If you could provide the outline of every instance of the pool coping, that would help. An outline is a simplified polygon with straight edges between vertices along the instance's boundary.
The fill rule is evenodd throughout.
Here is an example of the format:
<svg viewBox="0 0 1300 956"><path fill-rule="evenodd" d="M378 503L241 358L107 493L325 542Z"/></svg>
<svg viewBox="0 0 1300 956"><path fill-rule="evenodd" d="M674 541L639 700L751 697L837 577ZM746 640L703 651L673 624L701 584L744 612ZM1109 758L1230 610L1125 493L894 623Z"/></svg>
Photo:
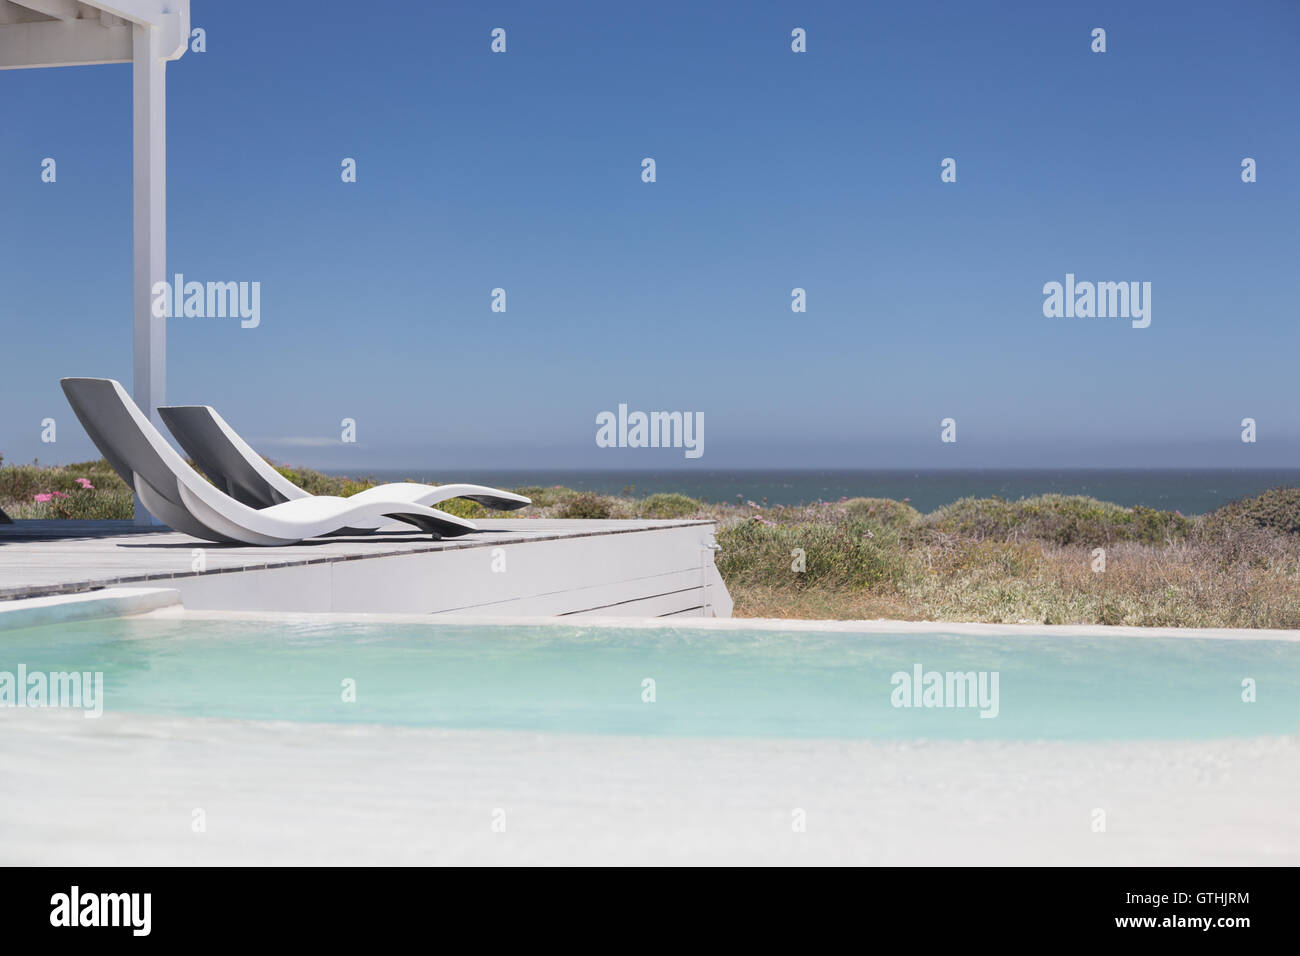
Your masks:
<svg viewBox="0 0 1300 956"><path fill-rule="evenodd" d="M49 595L0 602L0 631L75 621L130 616L192 620L236 620L286 623L395 624L421 623L442 626L547 626L724 631L751 630L875 635L944 634L959 636L1083 637L1131 637L1300 642L1300 630L1150 627L1111 625L996 624L976 622L873 620L820 620L740 617L672 619L653 617L464 615L451 613L436 614L320 612L223 611L184 609L178 590L166 588L109 588L89 592Z"/></svg>
<svg viewBox="0 0 1300 956"><path fill-rule="evenodd" d="M271 620L280 622L404 624L431 623L441 626L549 626L728 631L747 630L886 635L943 633L964 636L1139 637L1300 642L1300 630L1150 627L1110 625L999 624L975 622L873 620L816 620L768 618L709 618L601 617L495 616L450 614L316 613L188 610L178 607L155 612L149 616L171 616L194 620Z"/></svg>
<svg viewBox="0 0 1300 956"><path fill-rule="evenodd" d="M0 602L0 631L88 620L142 615L166 609L181 609L181 598L179 590L165 588L108 588L89 592L49 595Z"/></svg>

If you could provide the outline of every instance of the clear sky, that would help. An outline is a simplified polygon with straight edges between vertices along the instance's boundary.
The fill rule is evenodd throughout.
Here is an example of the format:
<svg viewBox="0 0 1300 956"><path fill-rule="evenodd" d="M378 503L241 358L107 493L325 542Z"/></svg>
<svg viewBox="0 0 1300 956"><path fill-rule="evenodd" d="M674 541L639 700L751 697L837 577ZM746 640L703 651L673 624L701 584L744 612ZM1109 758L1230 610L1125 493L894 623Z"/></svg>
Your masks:
<svg viewBox="0 0 1300 956"><path fill-rule="evenodd" d="M261 282L261 326L205 317L168 320L168 400L212 404L261 451L276 459L328 467L619 467L1300 465L1300 109L1300 5L1291 0L1239 2L491 3L310 4L193 1L192 23L206 30L207 50L168 64L168 269L198 280ZM131 67L115 65L0 72L0 448L8 460L77 461L93 452L56 384L64 374L131 378ZM705 455L688 462L680 449L597 449L595 416L618 407L704 413ZM1151 282L1151 326L1138 330L1121 318L1045 318L1043 286L1070 273L1082 280ZM40 443L42 418L60 423L56 445ZM342 418L357 420L357 444L339 443ZM940 443L942 418L957 420L957 444ZM1240 442L1242 418L1257 420L1258 443ZM357 183L341 182L342 158L357 159ZM807 289L807 313L791 312L792 288ZM507 53L489 51L494 27L507 30ZM1258 182L1241 182L1242 158L1256 159ZM957 160L957 182L939 181L944 157ZM41 182L42 158L57 160L57 182ZM791 52L793 28L807 30L807 53ZM642 182L642 158L656 159L657 182ZM1106 53L1091 52L1093 28L1106 29ZM490 311L495 287L506 289L507 312Z"/></svg>

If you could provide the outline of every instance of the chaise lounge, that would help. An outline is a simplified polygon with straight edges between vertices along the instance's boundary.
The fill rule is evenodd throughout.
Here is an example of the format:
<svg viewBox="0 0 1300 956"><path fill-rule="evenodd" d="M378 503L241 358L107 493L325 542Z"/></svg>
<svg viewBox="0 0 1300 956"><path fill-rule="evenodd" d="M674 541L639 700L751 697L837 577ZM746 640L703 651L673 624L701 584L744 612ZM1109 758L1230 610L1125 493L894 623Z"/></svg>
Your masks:
<svg viewBox="0 0 1300 956"><path fill-rule="evenodd" d="M251 507L261 509L285 502L311 497L310 493L289 481L243 440L210 405L161 406L158 411L175 439L209 479L233 498ZM432 485L403 482L380 485L361 494L431 506L453 498L466 498L498 510L515 510L531 504L530 498L485 486L470 484ZM368 533L374 528L355 528L355 532Z"/></svg>
<svg viewBox="0 0 1300 956"><path fill-rule="evenodd" d="M208 541L270 546L295 544L307 538L339 533L350 528L375 528L387 519L404 522L438 537L460 536L478 529L472 522L395 495L384 494L379 487L348 498L312 495L263 508L253 508L223 492L190 467L157 430L116 380L68 377L60 382L73 410L96 446L154 517L170 528Z"/></svg>

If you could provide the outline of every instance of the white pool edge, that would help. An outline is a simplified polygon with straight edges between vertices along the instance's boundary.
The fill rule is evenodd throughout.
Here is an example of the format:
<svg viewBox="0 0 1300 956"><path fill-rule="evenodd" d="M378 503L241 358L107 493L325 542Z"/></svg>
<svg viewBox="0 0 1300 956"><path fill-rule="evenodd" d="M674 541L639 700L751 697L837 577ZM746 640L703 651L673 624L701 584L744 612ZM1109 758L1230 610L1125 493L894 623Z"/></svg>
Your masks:
<svg viewBox="0 0 1300 956"><path fill-rule="evenodd" d="M174 589L158 588L113 588L68 595L53 595L0 602L0 631L96 619L141 615L168 609L180 609L180 592Z"/></svg>
<svg viewBox="0 0 1300 956"><path fill-rule="evenodd" d="M822 633L886 634L943 634L978 636L1133 637L1300 642L1300 630L1115 626L1091 625L1004 624L938 621L864 620L816 620L765 618L682 618L574 616L505 616L377 613L224 611L188 610L182 606L179 590L164 588L109 588L80 594L57 595L0 602L0 631L77 621L127 616L182 618L190 620L260 620L287 623L418 623L457 626L552 626L723 631L792 631Z"/></svg>
<svg viewBox="0 0 1300 956"><path fill-rule="evenodd" d="M937 621L865 620L815 620L768 618L682 618L574 616L516 616L325 613L280 613L186 610L177 605L149 616L181 617L193 620L264 620L291 623L417 623L458 626L548 626L727 631L785 631L870 634L946 634L980 636L1131 637L1222 639L1300 642L1300 630L1266 629L1188 628L1089 625L1005 624Z"/></svg>

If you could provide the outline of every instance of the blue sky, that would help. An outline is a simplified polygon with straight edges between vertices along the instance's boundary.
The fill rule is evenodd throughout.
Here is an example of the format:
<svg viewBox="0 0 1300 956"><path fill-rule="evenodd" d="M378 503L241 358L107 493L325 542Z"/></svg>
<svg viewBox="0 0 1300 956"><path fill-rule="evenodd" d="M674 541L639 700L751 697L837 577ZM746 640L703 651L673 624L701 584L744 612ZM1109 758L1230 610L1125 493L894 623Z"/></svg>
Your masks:
<svg viewBox="0 0 1300 956"><path fill-rule="evenodd" d="M1216 3L416 3L358 19L355 5L321 2L300 22L296 5L193 1L192 22L207 31L207 49L168 65L169 270L193 279L261 282L261 326L184 317L169 320L168 400L211 403L266 455L295 463L344 468L440 467L1033 466L1300 466L1300 397L1296 396L1300 244L1300 6L1292 2ZM8 460L82 460L93 453L56 385L63 374L131 378L131 73L121 65L0 72L0 330L0 450ZM595 415L618 406L704 413L705 456L689 462L678 449L597 449ZM1151 282L1152 321L1044 318L1042 286L1071 272L1081 280ZM357 420L357 444L338 443L342 417ZM1242 417L1258 421L1258 444L1239 441ZM41 444L40 421L59 421L58 444ZM957 444L939 442L942 418L957 419ZM358 160L358 182L340 182L342 157ZM492 28L507 29L507 53L489 52ZM790 52L792 28L807 29L808 53ZM808 312L791 313L791 288L807 289ZM957 183L940 183L942 158L957 159ZM1107 53L1090 52L1092 28L1107 29ZM56 158L58 182L41 183L40 161ZM507 313L489 310L494 287L507 289ZM1257 160L1258 182L1241 182L1240 161ZM657 160L657 183L640 181L645 156Z"/></svg>

